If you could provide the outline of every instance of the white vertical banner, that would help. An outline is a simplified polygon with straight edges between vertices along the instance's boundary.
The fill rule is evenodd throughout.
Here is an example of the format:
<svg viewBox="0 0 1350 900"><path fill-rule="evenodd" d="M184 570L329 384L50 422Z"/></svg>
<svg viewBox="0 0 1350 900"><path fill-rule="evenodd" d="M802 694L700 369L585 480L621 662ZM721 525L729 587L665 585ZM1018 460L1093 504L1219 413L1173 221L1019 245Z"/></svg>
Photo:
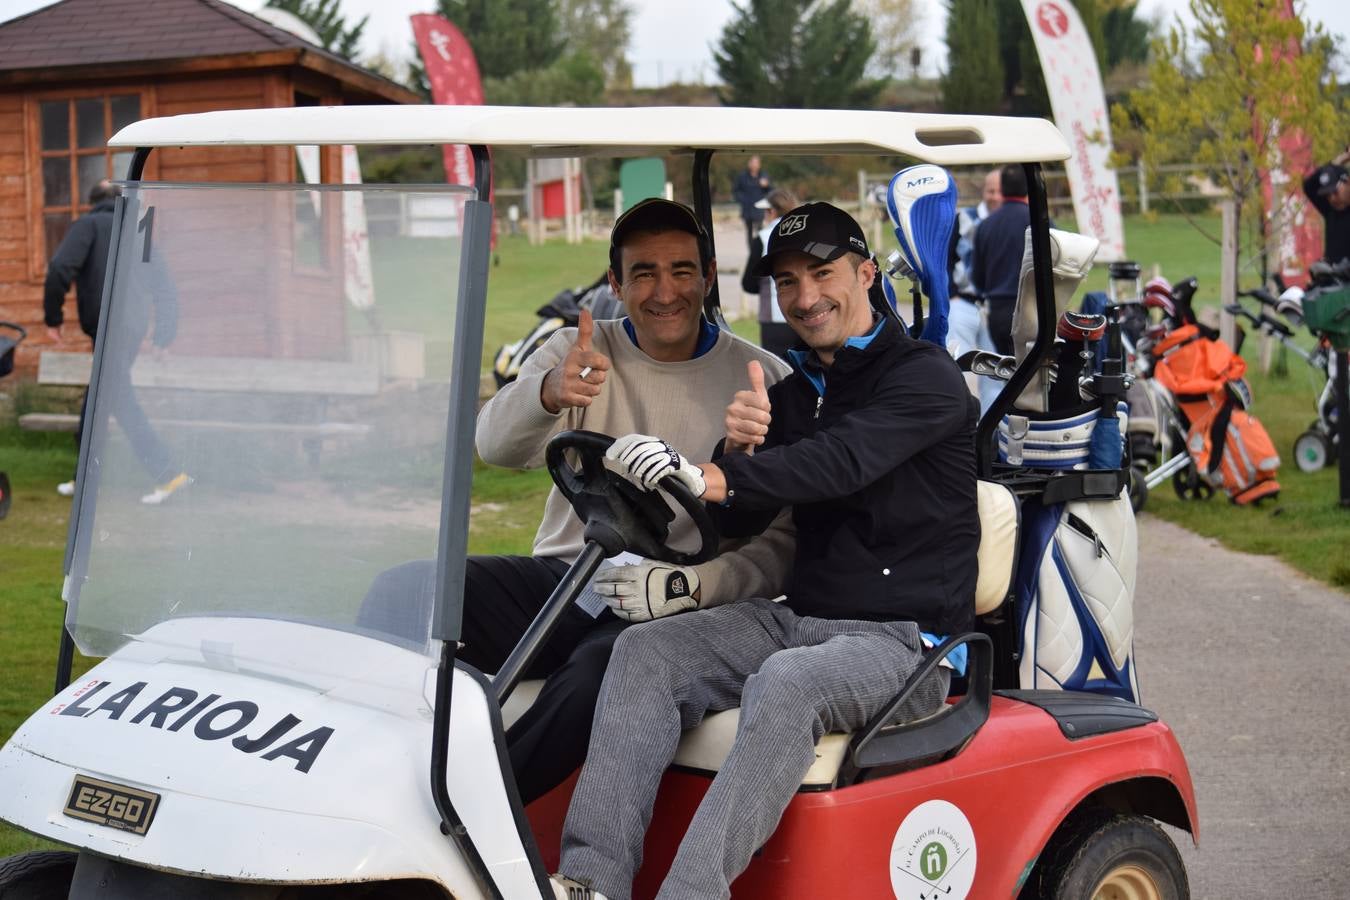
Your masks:
<svg viewBox="0 0 1350 900"><path fill-rule="evenodd" d="M374 296L366 212L363 191L343 191L343 233L345 294L352 307L359 309L370 309L374 304ZM362 180L357 149L354 145L342 145L341 152L342 183L361 185Z"/></svg>
<svg viewBox="0 0 1350 900"><path fill-rule="evenodd" d="M1079 232L1095 236L1101 243L1096 259L1107 262L1125 259L1125 252L1119 188L1115 171L1109 165L1110 129L1101 77L1091 41L1076 10L1068 0L1021 0L1035 43L1056 124L1071 145L1073 157L1065 163Z"/></svg>

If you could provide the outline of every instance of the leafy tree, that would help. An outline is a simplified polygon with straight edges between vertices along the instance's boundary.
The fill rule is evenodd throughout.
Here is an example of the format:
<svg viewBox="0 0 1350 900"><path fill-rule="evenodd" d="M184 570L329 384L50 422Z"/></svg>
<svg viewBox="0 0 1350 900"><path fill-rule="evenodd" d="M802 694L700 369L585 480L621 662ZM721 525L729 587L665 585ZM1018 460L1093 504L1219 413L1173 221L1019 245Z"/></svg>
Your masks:
<svg viewBox="0 0 1350 900"><path fill-rule="evenodd" d="M505 78L484 80L484 102L493 105L546 106L579 106L598 105L605 89L605 73L588 52L575 52L562 57L546 68L520 71Z"/></svg>
<svg viewBox="0 0 1350 900"><path fill-rule="evenodd" d="M565 47L572 53L583 52L589 54L602 70L607 86L622 88L632 87L632 71L627 55L632 36L633 6L625 0L558 0L559 18Z"/></svg>
<svg viewBox="0 0 1350 900"><path fill-rule="evenodd" d="M355 25L349 26L346 17L340 10L340 0L267 0L266 6L289 12L310 26L320 38L321 46L349 60L354 60L361 37L370 15L362 17Z"/></svg>
<svg viewBox="0 0 1350 900"><path fill-rule="evenodd" d="M733 2L735 14L723 30L719 45L714 50L714 62L725 88L718 93L725 104L737 106L796 108L866 108L873 103L885 82L868 78L864 75L876 47L866 19L851 8L849 0L749 0L744 7Z"/></svg>
<svg viewBox="0 0 1350 900"><path fill-rule="evenodd" d="M1299 17L1283 18L1280 3L1254 3L1249 0L1190 0L1193 31L1178 23L1154 45L1146 86L1130 93L1127 104L1112 108L1112 129L1120 148L1131 148L1148 170L1171 162L1203 165L1207 177L1234 200L1239 226L1261 208L1261 171L1280 169L1280 133L1296 130L1311 139L1315 158L1327 159L1340 149L1348 126L1327 61L1328 41L1320 26L1307 27ZM1180 174L1160 178L1166 191L1176 193L1183 187ZM1129 164L1131 153L1116 153L1116 164ZM1218 244L1220 236L1206 235ZM1296 56L1288 48L1302 48Z"/></svg>
<svg viewBox="0 0 1350 900"><path fill-rule="evenodd" d="M880 78L897 76L900 72L911 69L911 53L919 47L918 26L922 18L914 0L853 0L852 5L855 12L865 17L870 23L876 46L867 74Z"/></svg>
<svg viewBox="0 0 1350 900"><path fill-rule="evenodd" d="M950 112L981 114L997 112L1003 98L1003 72L999 49L999 35L993 0L950 0L946 36L949 51L948 70L942 78L943 108Z"/></svg>

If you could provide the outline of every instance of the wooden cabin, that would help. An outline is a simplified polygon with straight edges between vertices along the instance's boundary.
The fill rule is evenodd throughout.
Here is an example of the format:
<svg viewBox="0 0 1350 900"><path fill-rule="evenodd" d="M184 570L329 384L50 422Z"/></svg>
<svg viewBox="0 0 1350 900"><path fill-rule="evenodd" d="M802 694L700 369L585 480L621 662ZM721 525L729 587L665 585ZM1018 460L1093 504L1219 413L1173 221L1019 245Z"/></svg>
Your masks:
<svg viewBox="0 0 1350 900"><path fill-rule="evenodd" d="M108 150L107 139L124 125L141 118L234 108L421 102L413 92L220 0L65 0L0 25L0 318L27 327L29 336L20 349L17 376L32 378L40 351L51 347L43 321L42 296L47 262L70 224L87 210L89 189L101 178L125 178L130 154ZM164 149L151 155L144 179L182 181L297 182L295 152L289 147ZM66 302L63 350L88 350L88 340L79 332L72 291ZM321 180L340 181L340 147L321 150ZM302 339L302 323L270 323L270 341ZM312 282L340 280L340 251L334 267L309 273ZM340 238L330 227L323 244Z"/></svg>

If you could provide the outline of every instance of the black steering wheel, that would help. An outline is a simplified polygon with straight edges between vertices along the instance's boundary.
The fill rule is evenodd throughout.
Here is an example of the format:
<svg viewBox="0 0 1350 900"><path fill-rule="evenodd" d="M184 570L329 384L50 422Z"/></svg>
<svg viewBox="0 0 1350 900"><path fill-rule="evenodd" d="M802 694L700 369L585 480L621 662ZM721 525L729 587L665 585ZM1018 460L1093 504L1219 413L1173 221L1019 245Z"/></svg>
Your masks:
<svg viewBox="0 0 1350 900"><path fill-rule="evenodd" d="M702 542L697 551L689 553L670 548L666 543L670 524L676 515L656 492L643 491L604 466L604 454L615 440L610 436L588 431L565 431L552 438L546 447L546 465L554 482L585 524L584 539L598 541L608 558L626 549L647 558L683 566L696 565L715 557L718 547L718 534L703 502L695 497L682 482L668 475L658 484L691 516ZM573 469L564 456L569 449L579 458L580 469Z"/></svg>

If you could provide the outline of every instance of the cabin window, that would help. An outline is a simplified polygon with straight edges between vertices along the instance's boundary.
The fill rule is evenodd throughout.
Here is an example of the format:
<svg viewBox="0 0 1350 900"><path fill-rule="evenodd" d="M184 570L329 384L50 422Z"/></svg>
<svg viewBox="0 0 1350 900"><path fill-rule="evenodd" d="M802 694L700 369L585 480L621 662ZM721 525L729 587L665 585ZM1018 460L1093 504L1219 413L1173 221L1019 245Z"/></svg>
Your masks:
<svg viewBox="0 0 1350 900"><path fill-rule="evenodd" d="M124 179L133 155L132 151L114 151L107 147L107 140L123 127L141 118L141 98L139 93L42 100L38 104L38 147L41 159L40 172L44 259L49 261L74 220L91 208L87 198L91 188L102 178Z"/></svg>

